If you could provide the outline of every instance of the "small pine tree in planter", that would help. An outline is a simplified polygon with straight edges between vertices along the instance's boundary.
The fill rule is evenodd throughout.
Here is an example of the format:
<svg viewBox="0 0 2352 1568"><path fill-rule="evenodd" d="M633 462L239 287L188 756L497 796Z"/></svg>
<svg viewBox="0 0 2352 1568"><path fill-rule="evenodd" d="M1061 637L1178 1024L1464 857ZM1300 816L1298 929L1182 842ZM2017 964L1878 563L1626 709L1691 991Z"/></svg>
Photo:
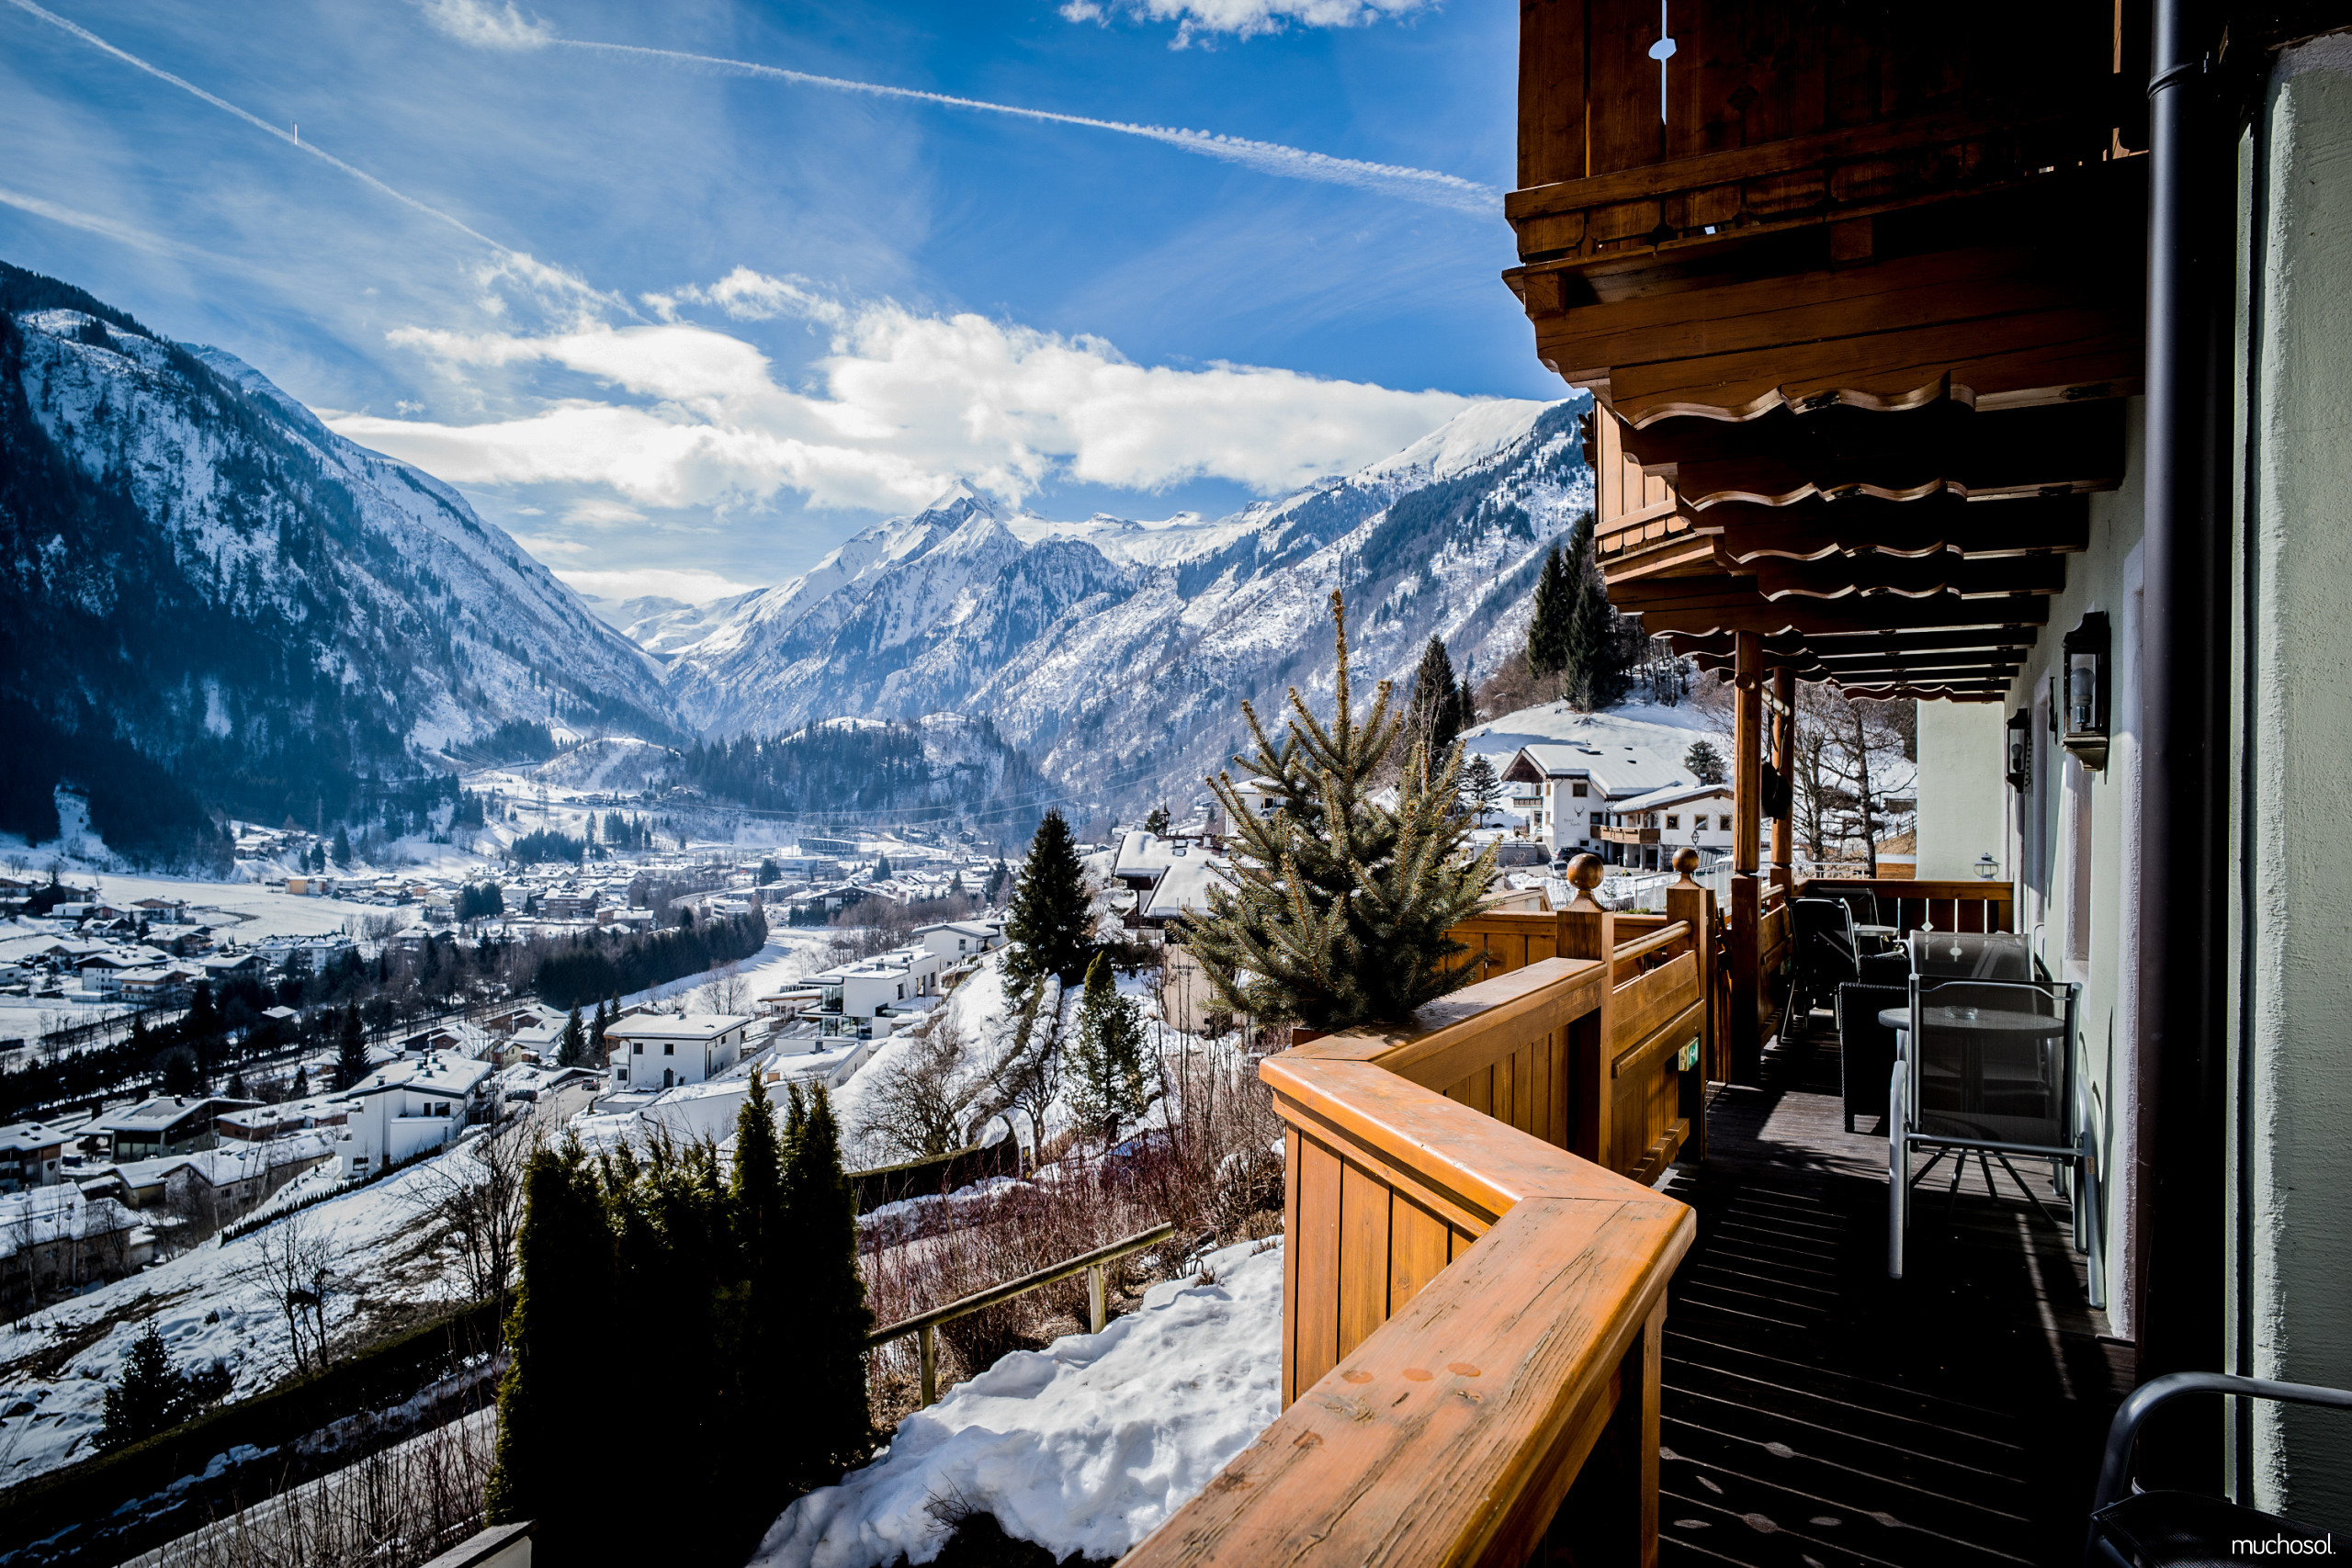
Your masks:
<svg viewBox="0 0 2352 1568"><path fill-rule="evenodd" d="M1473 820L1458 809L1462 760L1458 744L1430 767L1408 755L1392 807L1375 803L1371 780L1398 742L1403 726L1383 682L1369 716L1360 717L1352 705L1343 599L1335 592L1330 599L1338 653L1335 710L1329 725L1317 719L1294 687L1288 734L1277 744L1247 702L1242 706L1258 754L1234 761L1275 788L1279 808L1262 816L1239 799L1227 774L1209 781L1236 832L1236 887L1210 889L1210 912L1188 939L1223 1008L1270 1022L1289 1021L1326 1032L1368 1023L1406 1023L1417 1009L1476 979L1477 964L1449 967L1468 950L1450 936L1451 928L1479 908L1493 873L1492 850L1472 859L1465 852Z"/></svg>

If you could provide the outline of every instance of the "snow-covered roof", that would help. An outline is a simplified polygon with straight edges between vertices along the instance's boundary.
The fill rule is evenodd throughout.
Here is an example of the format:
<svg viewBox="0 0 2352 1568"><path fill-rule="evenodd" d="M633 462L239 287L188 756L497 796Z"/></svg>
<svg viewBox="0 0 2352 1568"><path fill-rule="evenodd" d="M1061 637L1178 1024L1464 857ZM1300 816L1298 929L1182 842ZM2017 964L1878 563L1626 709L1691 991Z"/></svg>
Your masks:
<svg viewBox="0 0 2352 1568"><path fill-rule="evenodd" d="M755 1021L752 1015L704 1014L676 1016L659 1014L633 1014L607 1025L606 1039L688 1041L706 1042Z"/></svg>
<svg viewBox="0 0 2352 1568"><path fill-rule="evenodd" d="M1620 812L1644 812L1657 810L1711 796L1718 795L1727 801L1734 797L1729 784L1702 784L1692 782L1666 786L1641 795L1611 802L1611 809Z"/></svg>
<svg viewBox="0 0 2352 1568"><path fill-rule="evenodd" d="M1622 743L1611 746L1562 743L1535 743L1521 747L1518 756L1537 773L1552 779L1589 778L1605 797L1614 800L1698 783L1694 775L1683 767L1679 759L1649 747Z"/></svg>
<svg viewBox="0 0 2352 1568"><path fill-rule="evenodd" d="M375 1069L367 1079L345 1092L345 1098L358 1098L403 1089L427 1094L467 1095L494 1070L492 1064L466 1057L437 1053L417 1060L390 1062Z"/></svg>
<svg viewBox="0 0 2352 1568"><path fill-rule="evenodd" d="M1231 882L1229 863L1203 853L1170 864L1153 889L1149 902L1143 912L1145 919L1164 919L1193 912L1205 912L1209 906L1209 890L1213 881Z"/></svg>

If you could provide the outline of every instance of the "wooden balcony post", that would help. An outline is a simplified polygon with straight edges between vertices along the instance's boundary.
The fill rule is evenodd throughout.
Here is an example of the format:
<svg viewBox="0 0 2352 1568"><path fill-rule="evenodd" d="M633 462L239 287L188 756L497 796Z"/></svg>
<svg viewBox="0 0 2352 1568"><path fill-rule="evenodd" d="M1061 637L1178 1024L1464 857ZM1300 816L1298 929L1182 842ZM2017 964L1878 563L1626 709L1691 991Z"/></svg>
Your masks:
<svg viewBox="0 0 2352 1568"><path fill-rule="evenodd" d="M1613 1087L1610 1076L1613 1024L1612 977L1604 970L1600 1008L1572 1023L1569 1032L1571 1153L1606 1166L1613 1137ZM1571 860L1567 878L1577 890L1569 907L1556 915L1556 951L1562 958L1611 960L1615 944L1614 914L1601 908L1593 893L1604 877L1605 868L1599 856L1586 853Z"/></svg>
<svg viewBox="0 0 2352 1568"><path fill-rule="evenodd" d="M1784 782L1791 778L1793 761L1795 683L1793 666L1784 662L1776 666L1771 678L1776 709L1771 721L1772 763ZM1771 827L1771 881L1784 887L1792 887L1793 812L1793 788L1784 784L1782 809L1773 818Z"/></svg>
<svg viewBox="0 0 2352 1568"><path fill-rule="evenodd" d="M1740 630L1735 637L1735 751L1733 786L1736 818L1734 869L1737 874L1754 875L1759 868L1761 828L1762 701L1762 649L1759 633Z"/></svg>
<svg viewBox="0 0 2352 1568"><path fill-rule="evenodd" d="M1763 740L1763 662L1760 633L1741 630L1735 635L1735 820L1734 873L1730 885L1730 966L1732 1000L1725 1067L1727 1081L1755 1084L1760 1058L1758 942L1760 915L1761 786Z"/></svg>
<svg viewBox="0 0 2352 1568"><path fill-rule="evenodd" d="M1692 950L1697 960L1701 996L1708 1001L1702 1013L1701 1045L1697 1066L1681 1073L1679 1112L1690 1122L1686 1148L1692 1157L1703 1161L1706 1155L1707 1081L1718 1069L1720 1047L1715 1001L1719 957L1714 941L1715 913L1713 893L1697 884L1693 876L1700 857L1696 848L1685 845L1675 852L1674 865L1679 878L1666 893L1666 913L1669 921L1687 921L1692 930Z"/></svg>

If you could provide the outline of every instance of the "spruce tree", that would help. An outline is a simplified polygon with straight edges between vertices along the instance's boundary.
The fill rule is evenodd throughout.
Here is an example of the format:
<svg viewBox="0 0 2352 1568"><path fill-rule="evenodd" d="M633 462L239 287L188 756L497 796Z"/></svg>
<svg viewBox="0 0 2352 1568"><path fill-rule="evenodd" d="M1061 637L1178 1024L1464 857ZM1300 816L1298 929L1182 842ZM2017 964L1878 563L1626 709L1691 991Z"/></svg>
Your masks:
<svg viewBox="0 0 2352 1568"><path fill-rule="evenodd" d="M1442 638L1434 635L1429 639L1415 674L1412 695L1407 710L1405 738L1407 745L1419 747L1425 770L1442 766L1462 727L1459 694L1452 663Z"/></svg>
<svg viewBox="0 0 2352 1568"><path fill-rule="evenodd" d="M1683 766L1691 772L1698 783L1712 784L1723 783L1725 775L1725 765L1719 750L1704 739L1692 742L1683 760Z"/></svg>
<svg viewBox="0 0 2352 1568"><path fill-rule="evenodd" d="M1155 806L1147 815L1142 825L1144 831L1156 837L1161 837L1167 834L1171 824L1170 815L1166 805L1162 803Z"/></svg>
<svg viewBox="0 0 2352 1568"><path fill-rule="evenodd" d="M1571 627L1575 611L1575 583L1561 547L1555 544L1546 555L1534 592L1532 608L1527 634L1526 657L1530 672L1540 679L1561 672L1569 661Z"/></svg>
<svg viewBox="0 0 2352 1568"><path fill-rule="evenodd" d="M1048 810L1040 825L1017 878L1006 927L1010 949L1005 965L1016 976L1032 977L1050 973L1058 976L1065 985L1076 984L1091 953L1091 901L1081 863L1069 825L1057 810Z"/></svg>
<svg viewBox="0 0 2352 1568"><path fill-rule="evenodd" d="M1335 709L1329 724L1317 718L1293 687L1287 735L1277 744L1249 703L1241 705L1258 752L1234 763L1275 787L1279 808L1262 816L1241 802L1228 774L1209 781L1235 829L1236 887L1209 886L1210 914L1195 927L1188 946L1203 964L1221 1007L1236 1013L1329 1030L1408 1021L1418 1008L1476 979L1476 964L1452 967L1466 950L1450 930L1478 908L1493 873L1492 851L1473 859L1465 852L1470 822L1459 810L1460 754L1426 771L1408 756L1394 808L1373 800L1373 778L1397 743L1402 727L1384 682L1369 716L1360 716L1352 703L1343 599L1330 596L1338 658Z"/></svg>
<svg viewBox="0 0 2352 1568"><path fill-rule="evenodd" d="M894 873L887 854L878 855L873 871L871 880L877 883L889 880L893 877Z"/></svg>
<svg viewBox="0 0 2352 1568"><path fill-rule="evenodd" d="M175 1366L156 1325L151 1320L134 1339L117 1383L103 1393L103 1424L96 1443L102 1453L134 1443L193 1419L205 1404L224 1396L232 1382L232 1373L218 1360L191 1373Z"/></svg>
<svg viewBox="0 0 2352 1568"><path fill-rule="evenodd" d="M352 848L345 828L339 824L334 840L334 859L336 865L347 869L352 864Z"/></svg>
<svg viewBox="0 0 2352 1568"><path fill-rule="evenodd" d="M586 1042L580 1009L576 1005L570 1010L565 1028L560 1037L557 1060L560 1066L568 1067L581 1065L585 1058Z"/></svg>
<svg viewBox="0 0 2352 1568"><path fill-rule="evenodd" d="M800 1399L800 1441L795 1444L793 1483L807 1486L828 1484L871 1455L874 1440L864 1360L865 1338L873 1323L858 1266L855 1192L841 1166L838 1126L823 1083L813 1087L796 1136L788 1137L784 1181L783 1226L800 1303L799 1338L790 1343Z"/></svg>
<svg viewBox="0 0 2352 1568"><path fill-rule="evenodd" d="M1080 1124L1102 1137L1106 1145L1116 1142L1121 1128L1139 1119L1151 1103L1145 1069L1146 1043L1137 1003L1118 994L1107 955L1098 953L1088 966L1080 1008L1079 1032L1069 1057L1071 1110Z"/></svg>
<svg viewBox="0 0 2352 1568"><path fill-rule="evenodd" d="M1569 623L1568 652L1564 670L1567 699L1572 706L1589 713L1613 705L1623 698L1627 684L1617 614L1610 604L1593 553L1593 522L1588 513L1572 528L1567 548L1573 585L1573 612Z"/></svg>
<svg viewBox="0 0 2352 1568"><path fill-rule="evenodd" d="M338 1042L336 1089L346 1089L355 1087L365 1078L371 1066L357 1006L354 1003L345 1010Z"/></svg>
<svg viewBox="0 0 2352 1568"><path fill-rule="evenodd" d="M309 1097L310 1089L307 1070L307 1064L299 1065L289 1090L289 1098L299 1100Z"/></svg>
<svg viewBox="0 0 2352 1568"><path fill-rule="evenodd" d="M601 1511L578 1506L582 1435L603 1430L611 1415L609 1392L586 1371L608 1359L616 1279L613 1242L597 1181L575 1143L560 1149L541 1148L530 1156L524 1178L524 1214L516 1247L518 1280L503 1332L511 1360L500 1382L496 1459L484 1496L490 1522L537 1519L535 1545L553 1561L590 1561L590 1541Z"/></svg>
<svg viewBox="0 0 2352 1568"><path fill-rule="evenodd" d="M1503 785L1491 760L1484 754L1474 754L1464 764L1462 774L1462 797L1469 803L1480 825L1484 826L1484 818L1497 807L1503 795Z"/></svg>
<svg viewBox="0 0 2352 1568"><path fill-rule="evenodd" d="M590 1031L590 1065L601 1065L605 1062L607 1055L605 1040L606 1030L611 1021L605 1001L600 998Z"/></svg>

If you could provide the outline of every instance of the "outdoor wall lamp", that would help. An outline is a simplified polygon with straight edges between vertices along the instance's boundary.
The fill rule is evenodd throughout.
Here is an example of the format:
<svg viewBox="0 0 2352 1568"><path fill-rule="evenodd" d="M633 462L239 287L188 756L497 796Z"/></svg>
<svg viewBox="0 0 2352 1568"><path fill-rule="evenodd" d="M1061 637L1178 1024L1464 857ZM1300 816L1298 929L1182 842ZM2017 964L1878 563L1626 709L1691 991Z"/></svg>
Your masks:
<svg viewBox="0 0 2352 1568"><path fill-rule="evenodd" d="M2007 723L2007 765L2004 780L2021 795L2030 788L2031 781L2031 722L2029 709L2021 708Z"/></svg>
<svg viewBox="0 0 2352 1568"><path fill-rule="evenodd" d="M2091 612L2063 640L2064 668L2064 724L2060 742L2088 769L2103 769L2109 750L2109 658L2110 643L2109 618L2104 613Z"/></svg>
<svg viewBox="0 0 2352 1568"><path fill-rule="evenodd" d="M1989 881L1994 879L1998 870L1998 865L1990 852L1982 853L1974 865L1975 874L1980 880Z"/></svg>

